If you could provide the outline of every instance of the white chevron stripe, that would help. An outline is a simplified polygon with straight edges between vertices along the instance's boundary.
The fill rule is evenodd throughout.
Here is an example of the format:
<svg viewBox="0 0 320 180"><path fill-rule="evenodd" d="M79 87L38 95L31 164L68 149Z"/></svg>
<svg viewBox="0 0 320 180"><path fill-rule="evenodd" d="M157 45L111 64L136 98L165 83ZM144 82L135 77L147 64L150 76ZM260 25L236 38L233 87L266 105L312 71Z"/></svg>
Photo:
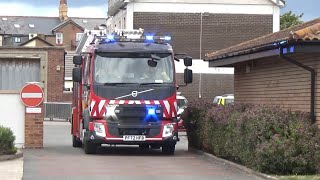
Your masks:
<svg viewBox="0 0 320 180"><path fill-rule="evenodd" d="M113 105L114 103L115 105L115 100L110 100L109 104Z"/></svg>
<svg viewBox="0 0 320 180"><path fill-rule="evenodd" d="M145 104L149 104L147 105L151 104L150 101L145 101Z"/></svg>
<svg viewBox="0 0 320 180"><path fill-rule="evenodd" d="M134 101L130 100L128 104L134 104Z"/></svg>
<svg viewBox="0 0 320 180"><path fill-rule="evenodd" d="M141 104L141 102L139 101L135 101L135 104Z"/></svg>
<svg viewBox="0 0 320 180"><path fill-rule="evenodd" d="M158 101L154 101L155 104L159 105L161 103Z"/></svg>
<svg viewBox="0 0 320 180"><path fill-rule="evenodd" d="M170 114L170 105L168 101L164 101L164 104L166 108L168 114Z"/></svg>
<svg viewBox="0 0 320 180"><path fill-rule="evenodd" d="M178 111L177 102L176 100L174 103L175 110Z"/></svg>
<svg viewBox="0 0 320 180"><path fill-rule="evenodd" d="M99 111L100 113L102 109L106 101L107 100L101 100L99 104Z"/></svg>
<svg viewBox="0 0 320 180"><path fill-rule="evenodd" d="M125 100L121 100L120 99L119 104L124 104L125 102Z"/></svg>
<svg viewBox="0 0 320 180"><path fill-rule="evenodd" d="M95 111L93 115L93 116L97 116L96 111Z"/></svg>

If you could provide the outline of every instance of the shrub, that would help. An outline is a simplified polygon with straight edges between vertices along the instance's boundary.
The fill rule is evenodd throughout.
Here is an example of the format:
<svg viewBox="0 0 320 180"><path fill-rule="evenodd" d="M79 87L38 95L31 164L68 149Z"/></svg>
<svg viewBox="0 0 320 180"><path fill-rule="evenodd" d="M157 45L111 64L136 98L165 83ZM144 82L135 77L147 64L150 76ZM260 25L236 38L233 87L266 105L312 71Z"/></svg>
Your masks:
<svg viewBox="0 0 320 180"><path fill-rule="evenodd" d="M208 152L220 157L237 162L261 172L276 174L306 174L319 172L320 146L320 132L316 125L312 125L307 113L287 111L277 107L273 107L253 105L238 105L223 107L216 107L198 102L189 104L189 117L186 123L189 141L191 141L190 145Z"/></svg>
<svg viewBox="0 0 320 180"><path fill-rule="evenodd" d="M12 154L16 153L17 150L14 145L15 137L11 129L10 128L6 128L2 126L0 126L0 155L5 155Z"/></svg>

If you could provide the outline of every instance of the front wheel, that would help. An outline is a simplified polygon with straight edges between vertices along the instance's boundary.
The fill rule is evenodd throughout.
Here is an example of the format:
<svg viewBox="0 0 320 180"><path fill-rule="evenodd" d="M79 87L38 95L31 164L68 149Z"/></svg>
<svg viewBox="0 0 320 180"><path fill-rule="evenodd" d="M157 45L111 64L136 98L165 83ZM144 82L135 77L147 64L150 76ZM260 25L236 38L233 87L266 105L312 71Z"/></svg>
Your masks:
<svg viewBox="0 0 320 180"><path fill-rule="evenodd" d="M86 139L87 133L85 133L85 136L83 146L84 150L86 154L95 154L97 150L98 146L98 145L89 141L87 137Z"/></svg>
<svg viewBox="0 0 320 180"><path fill-rule="evenodd" d="M175 149L175 144L166 144L162 146L162 153L168 155L174 155Z"/></svg>
<svg viewBox="0 0 320 180"><path fill-rule="evenodd" d="M82 147L82 141L81 143L80 138L79 140L76 136L72 135L72 143L73 147Z"/></svg>

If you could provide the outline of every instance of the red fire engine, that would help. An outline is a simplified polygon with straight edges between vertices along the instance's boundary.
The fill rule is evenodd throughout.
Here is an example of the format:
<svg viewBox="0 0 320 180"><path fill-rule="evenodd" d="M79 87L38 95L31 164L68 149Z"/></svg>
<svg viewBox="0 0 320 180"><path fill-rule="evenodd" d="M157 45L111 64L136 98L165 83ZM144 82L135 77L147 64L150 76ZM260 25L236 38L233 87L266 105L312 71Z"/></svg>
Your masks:
<svg viewBox="0 0 320 180"><path fill-rule="evenodd" d="M75 66L73 70L73 96L72 125L71 132L73 140L73 147L83 147L86 154L91 154L96 153L97 148L102 144L117 145L115 144L138 145L142 148L161 148L163 153L172 155L175 151L175 146L179 139L178 135L177 104L176 98L178 86L175 74L175 61L179 61L178 55L184 55L182 58L186 67L184 71L184 86L192 82L192 71L187 67L192 65L192 58L184 54L175 54L169 42L172 38L168 36L157 36L147 35L143 32L143 28L138 30L119 30L108 35L106 31L98 33L93 33L93 31L87 31L84 35L78 47L81 47L79 55L73 57L73 62Z"/></svg>

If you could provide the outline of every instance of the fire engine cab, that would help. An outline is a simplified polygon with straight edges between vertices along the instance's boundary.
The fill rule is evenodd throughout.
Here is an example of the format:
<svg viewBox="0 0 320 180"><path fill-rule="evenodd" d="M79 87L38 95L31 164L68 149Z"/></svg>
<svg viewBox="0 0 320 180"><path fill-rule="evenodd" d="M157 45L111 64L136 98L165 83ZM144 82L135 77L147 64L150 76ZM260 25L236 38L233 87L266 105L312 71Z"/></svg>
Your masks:
<svg viewBox="0 0 320 180"><path fill-rule="evenodd" d="M97 148L103 144L115 145L119 144L132 145L139 145L141 149L150 148L162 149L163 153L171 155L175 153L175 146L179 139L178 134L177 105L177 90L179 86L175 74L175 61L183 60L185 66L183 87L192 82L192 71L187 67L192 65L192 58L184 54L175 54L171 46L168 42L171 40L171 36L156 36L145 34L142 28L138 30L118 30L112 33L108 34L104 31L97 32L86 30L78 46L79 54L73 57L73 62L75 66L73 70L73 85L74 89L73 94L72 125L71 132L73 140L73 147L83 147L86 154L92 154L96 153Z"/></svg>

